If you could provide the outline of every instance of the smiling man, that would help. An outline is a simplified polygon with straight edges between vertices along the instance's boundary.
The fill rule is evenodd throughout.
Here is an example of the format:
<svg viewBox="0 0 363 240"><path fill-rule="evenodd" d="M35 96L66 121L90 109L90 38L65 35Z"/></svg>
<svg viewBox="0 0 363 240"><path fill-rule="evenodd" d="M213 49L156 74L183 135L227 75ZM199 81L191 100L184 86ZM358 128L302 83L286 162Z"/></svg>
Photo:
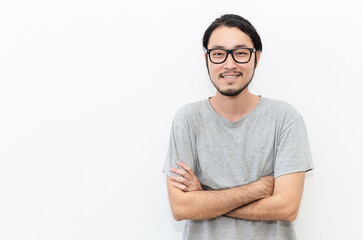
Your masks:
<svg viewBox="0 0 363 240"><path fill-rule="evenodd" d="M254 95L248 89L259 61L262 48L261 40L256 30L249 21L237 15L228 14L216 19L204 33L203 42L206 64L211 81L216 89L216 94L208 99L186 105L179 110L174 118L170 136L170 142L164 170L167 175L167 186L172 213L176 220L186 220L183 239L255 239L289 239L296 239L292 221L296 219L303 191L305 172L313 168L307 135L303 119L294 107L285 102Z"/></svg>

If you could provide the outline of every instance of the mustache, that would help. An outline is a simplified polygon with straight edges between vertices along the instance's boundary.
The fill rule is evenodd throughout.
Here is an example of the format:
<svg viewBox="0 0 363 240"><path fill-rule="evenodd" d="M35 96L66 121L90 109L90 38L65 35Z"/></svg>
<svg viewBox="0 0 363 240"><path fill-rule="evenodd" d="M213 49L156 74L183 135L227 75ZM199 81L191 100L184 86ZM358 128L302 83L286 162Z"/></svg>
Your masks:
<svg viewBox="0 0 363 240"><path fill-rule="evenodd" d="M219 78L223 77L222 76L222 75L227 74L232 74L230 73L235 74L240 74L238 75L243 76L243 73L238 71L227 71L219 74Z"/></svg>

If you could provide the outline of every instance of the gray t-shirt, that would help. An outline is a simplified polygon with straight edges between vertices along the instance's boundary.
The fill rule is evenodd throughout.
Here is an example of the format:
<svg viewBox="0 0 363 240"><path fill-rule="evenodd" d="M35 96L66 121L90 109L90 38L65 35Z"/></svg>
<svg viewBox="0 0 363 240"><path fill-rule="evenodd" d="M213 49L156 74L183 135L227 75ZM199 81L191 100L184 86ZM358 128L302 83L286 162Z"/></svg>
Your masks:
<svg viewBox="0 0 363 240"><path fill-rule="evenodd" d="M310 171L313 167L306 129L302 117L292 106L285 102L261 97L258 104L253 111L235 122L229 121L216 113L210 104L209 99L186 105L179 110L174 118L170 135L170 142L163 172L168 175L174 175L168 170L172 167L177 167L176 161L182 161L191 167L205 190L220 190L248 184L266 175L274 175L275 178L286 174L302 171ZM190 240L195 239L224 239L235 240L239 239L270 240L292 240L296 238L292 222L282 221L251 221L221 216L207 220L187 220L184 229L184 239Z"/></svg>

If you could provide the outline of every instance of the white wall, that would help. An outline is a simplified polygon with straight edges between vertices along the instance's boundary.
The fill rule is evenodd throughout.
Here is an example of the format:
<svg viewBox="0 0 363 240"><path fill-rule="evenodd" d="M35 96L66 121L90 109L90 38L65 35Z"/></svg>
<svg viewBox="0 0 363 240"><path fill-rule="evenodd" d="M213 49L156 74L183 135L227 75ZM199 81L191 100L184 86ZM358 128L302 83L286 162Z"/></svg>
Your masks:
<svg viewBox="0 0 363 240"><path fill-rule="evenodd" d="M162 169L167 148L170 126L174 114L183 104L205 98L214 94L205 69L201 40L204 30L217 17L225 13L237 13L249 19L259 31L264 45L264 51L251 88L254 93L291 102L303 115L308 129L316 170L308 174L302 205L295 229L300 239L361 239L363 232L361 225L362 201L361 173L363 151L362 104L363 70L361 60L363 53L362 3L353 0L339 1L236 1L166 1L67 0L59 1L35 0L0 0L0 240L29 239L33 240L58 239L145 239L166 240L181 239L183 222L174 222L170 212Z"/></svg>

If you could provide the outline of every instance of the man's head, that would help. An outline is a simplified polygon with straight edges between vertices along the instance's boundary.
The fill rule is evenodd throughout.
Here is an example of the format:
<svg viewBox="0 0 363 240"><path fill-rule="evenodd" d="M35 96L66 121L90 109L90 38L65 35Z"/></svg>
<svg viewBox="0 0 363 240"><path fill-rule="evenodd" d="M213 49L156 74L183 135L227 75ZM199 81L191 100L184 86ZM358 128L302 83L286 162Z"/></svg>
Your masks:
<svg viewBox="0 0 363 240"><path fill-rule="evenodd" d="M261 40L256 30L249 21L237 15L227 14L215 20L207 29L204 34L203 41L203 45L206 52L205 56L209 75L213 84L222 95L229 96L235 96L242 92L246 88L247 88L253 77L255 68L257 65L262 49L262 45Z"/></svg>

